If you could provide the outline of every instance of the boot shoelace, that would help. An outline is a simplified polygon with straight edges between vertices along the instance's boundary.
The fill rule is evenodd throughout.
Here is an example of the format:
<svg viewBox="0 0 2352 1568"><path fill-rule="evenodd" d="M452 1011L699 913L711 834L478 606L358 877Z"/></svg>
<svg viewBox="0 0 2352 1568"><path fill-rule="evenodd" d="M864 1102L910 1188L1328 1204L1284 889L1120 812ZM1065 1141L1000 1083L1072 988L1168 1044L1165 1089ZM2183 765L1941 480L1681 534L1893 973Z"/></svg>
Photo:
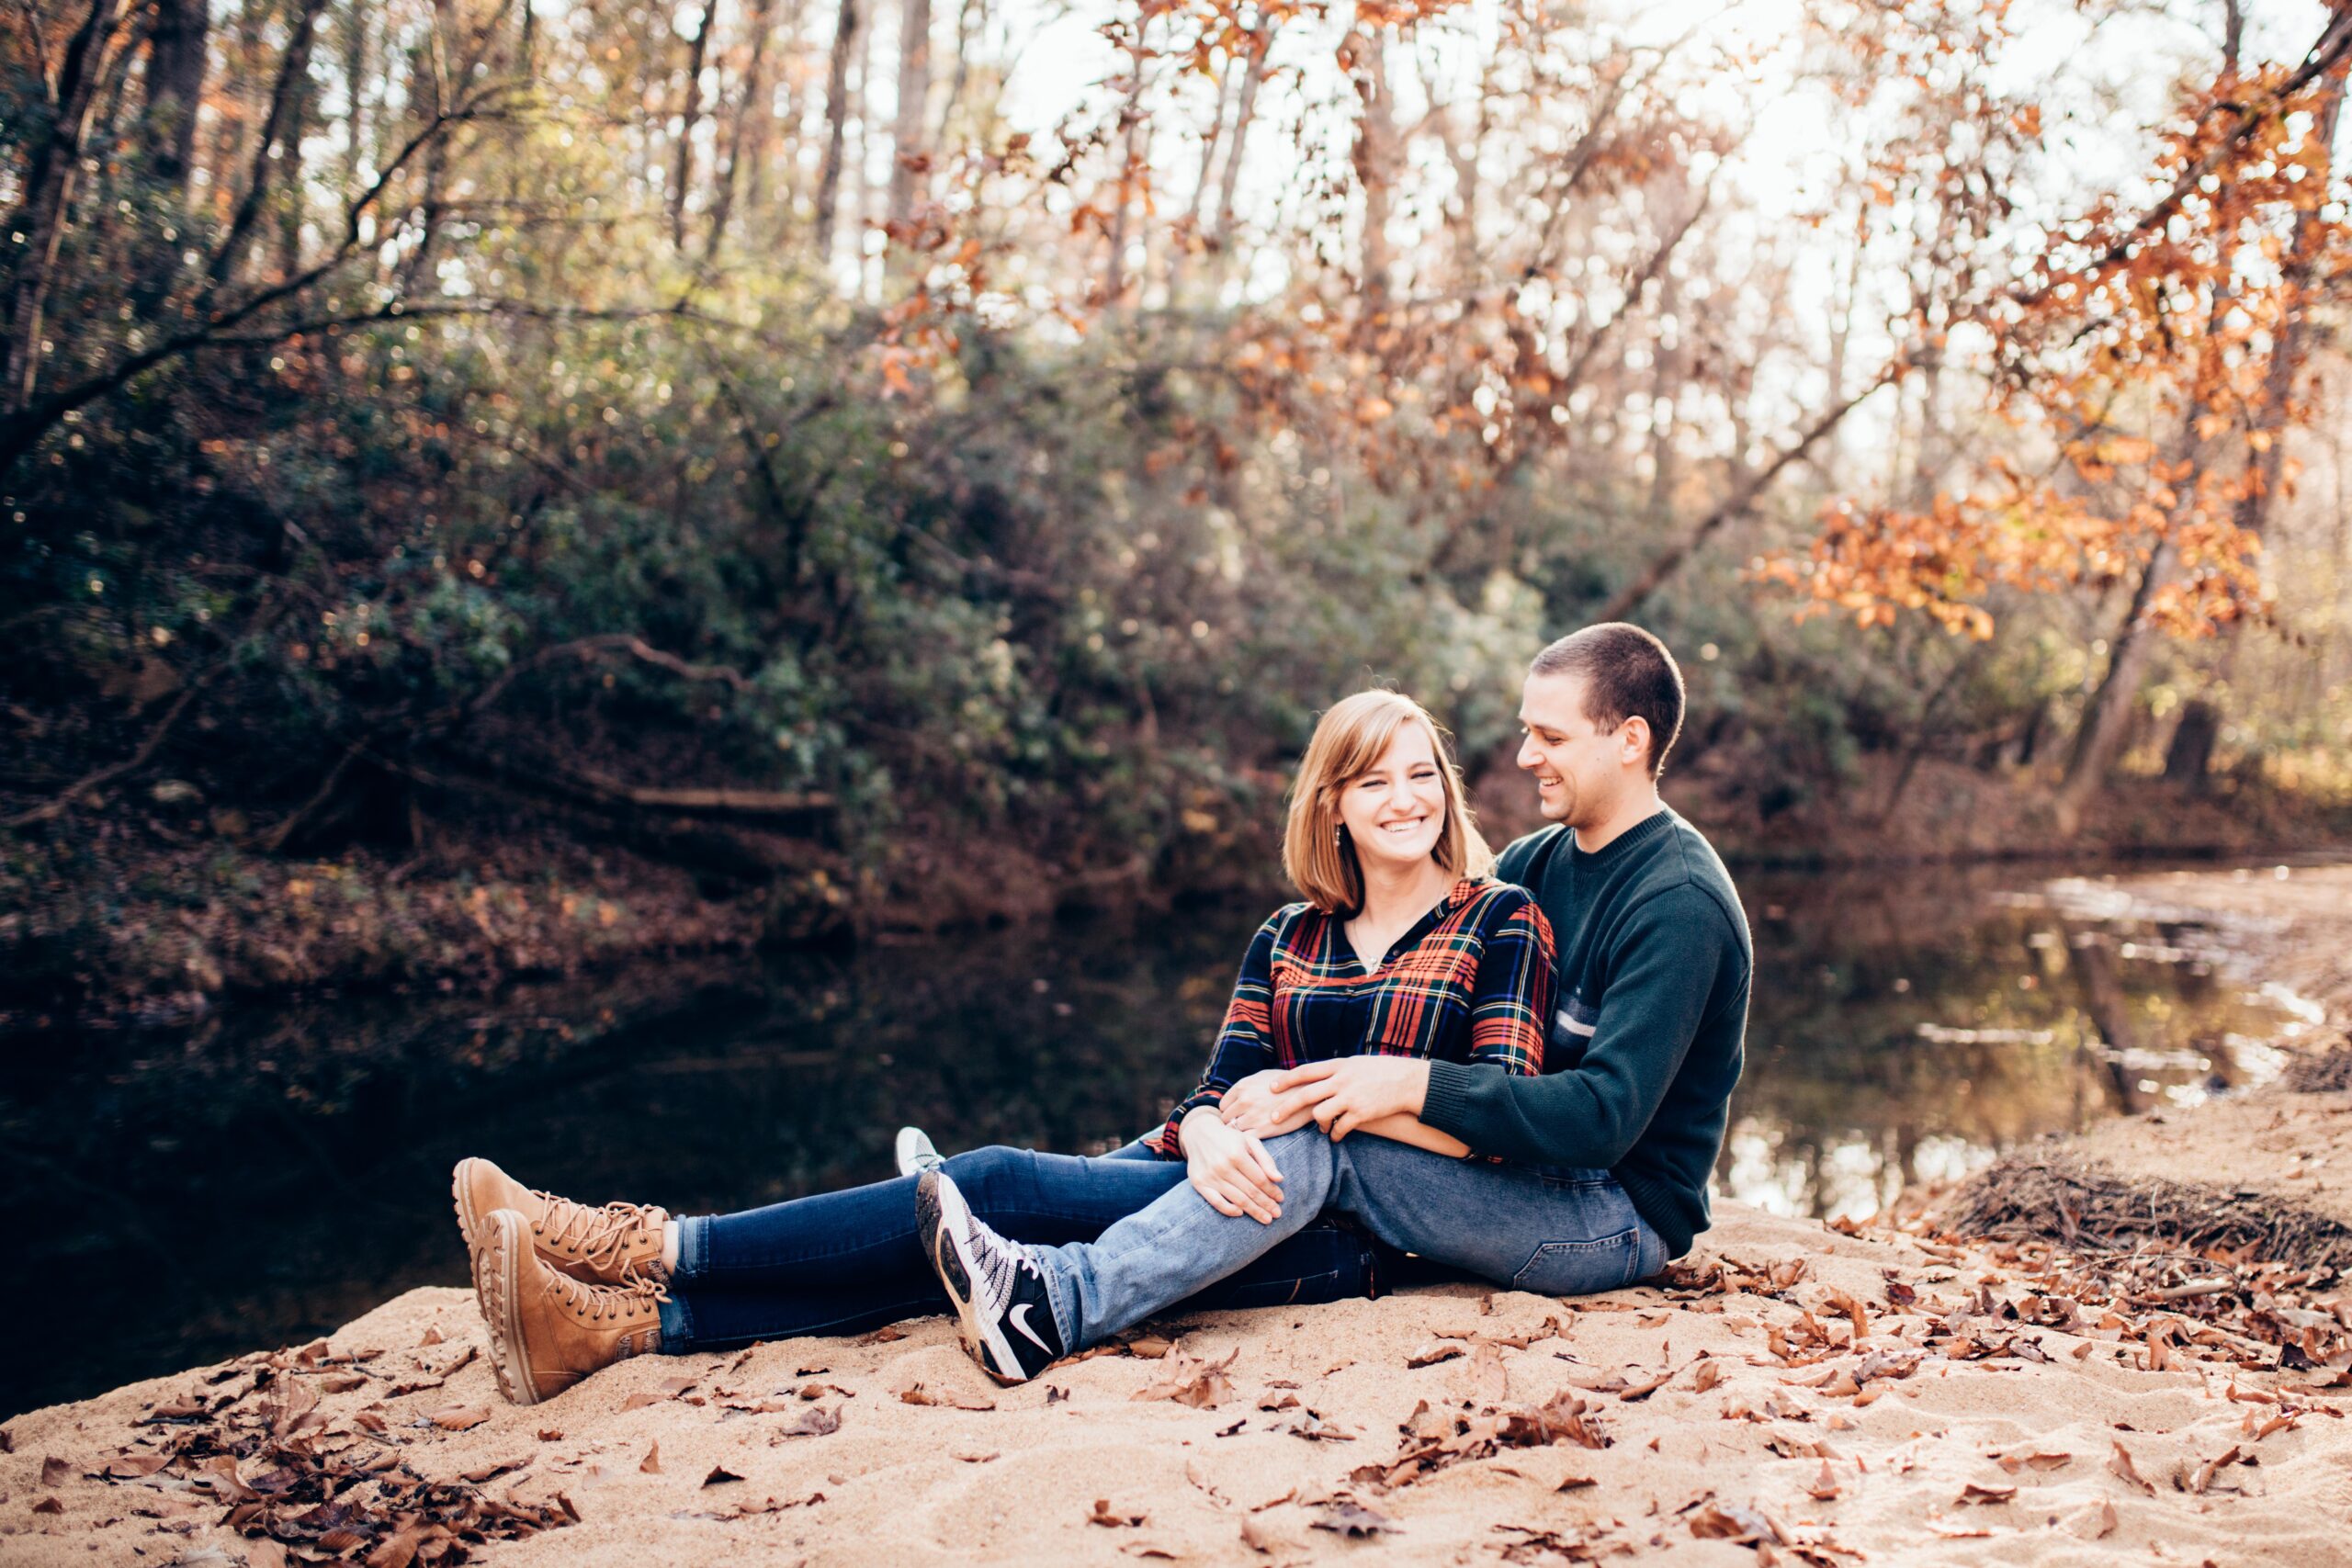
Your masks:
<svg viewBox="0 0 2352 1568"><path fill-rule="evenodd" d="M617 1285L600 1285L579 1280L551 1269L541 1268L546 1286L565 1306L592 1321L631 1316L654 1308L657 1303L671 1300L666 1288L657 1280L639 1274L633 1263L624 1267Z"/></svg>
<svg viewBox="0 0 2352 1568"><path fill-rule="evenodd" d="M650 1231L657 1236L668 1213L656 1206L615 1201L595 1210L536 1190L534 1194L547 1203L548 1216L562 1215L560 1223L549 1229L545 1219L537 1228L551 1248L571 1247L584 1263L602 1270L619 1265L632 1239Z"/></svg>

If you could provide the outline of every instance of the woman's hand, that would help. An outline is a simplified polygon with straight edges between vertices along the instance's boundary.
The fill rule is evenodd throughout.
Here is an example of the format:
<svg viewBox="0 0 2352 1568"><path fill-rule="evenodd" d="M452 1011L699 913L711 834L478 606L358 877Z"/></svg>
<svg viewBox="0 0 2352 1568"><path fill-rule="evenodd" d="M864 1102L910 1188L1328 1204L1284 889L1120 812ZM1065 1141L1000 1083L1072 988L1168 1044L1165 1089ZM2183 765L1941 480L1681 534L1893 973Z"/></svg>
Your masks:
<svg viewBox="0 0 2352 1568"><path fill-rule="evenodd" d="M1282 1175L1257 1135L1228 1127L1220 1119L1216 1106L1203 1105L1187 1114L1179 1131L1185 1156L1191 1186L1218 1213L1230 1216L1246 1214L1264 1224L1280 1216Z"/></svg>
<svg viewBox="0 0 2352 1568"><path fill-rule="evenodd" d="M1273 1086L1283 1075L1282 1069L1266 1069L1245 1077L1226 1091L1219 1107L1219 1117L1228 1128L1254 1134L1262 1140L1295 1131L1312 1122L1319 1090L1312 1088L1295 1090L1287 1094L1276 1093Z"/></svg>
<svg viewBox="0 0 2352 1568"><path fill-rule="evenodd" d="M1310 1063L1280 1074L1270 1087L1274 1094L1286 1097L1303 1092L1312 1100L1314 1118L1335 1142L1369 1123L1395 1115L1418 1117L1425 1104L1430 1067L1427 1059L1397 1056L1358 1056Z"/></svg>

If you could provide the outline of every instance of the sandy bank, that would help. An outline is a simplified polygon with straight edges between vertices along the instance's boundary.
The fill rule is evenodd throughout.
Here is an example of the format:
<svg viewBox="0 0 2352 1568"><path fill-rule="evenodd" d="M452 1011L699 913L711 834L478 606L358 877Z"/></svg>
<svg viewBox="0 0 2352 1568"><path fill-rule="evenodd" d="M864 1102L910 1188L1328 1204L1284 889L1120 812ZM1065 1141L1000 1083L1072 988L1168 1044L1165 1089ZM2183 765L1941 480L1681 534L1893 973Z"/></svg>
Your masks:
<svg viewBox="0 0 2352 1568"><path fill-rule="evenodd" d="M468 1292L422 1289L386 1303L308 1351L250 1357L17 1417L0 1451L0 1562L372 1561L535 1563L1327 1562L1345 1555L1411 1562L1937 1563L2352 1563L2351 1306L2332 1269L2161 1247L2119 1258L2031 1240L1951 1243L1923 1220L1854 1235L1728 1204L1672 1283L1577 1303L1459 1287L1316 1309L1205 1315L1010 1392L989 1387L938 1319L865 1340L805 1340L624 1364L548 1405L516 1410L497 1398ZM2188 1184L2227 1168L2257 1192L2352 1206L2352 1096L2278 1089L2100 1130L2084 1152ZM2219 875L2115 886L2238 919L2341 1021L2352 986L2340 971L2352 870L2268 882Z"/></svg>

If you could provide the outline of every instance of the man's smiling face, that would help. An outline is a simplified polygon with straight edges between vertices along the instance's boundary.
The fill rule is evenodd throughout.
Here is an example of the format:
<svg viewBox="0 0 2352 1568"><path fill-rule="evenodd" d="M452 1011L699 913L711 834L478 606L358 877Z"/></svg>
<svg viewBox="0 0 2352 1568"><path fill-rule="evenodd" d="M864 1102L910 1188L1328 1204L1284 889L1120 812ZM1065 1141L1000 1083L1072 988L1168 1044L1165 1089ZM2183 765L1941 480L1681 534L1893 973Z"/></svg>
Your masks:
<svg viewBox="0 0 2352 1568"><path fill-rule="evenodd" d="M1627 781L1625 724L1603 729L1589 718L1585 704L1587 682L1580 674L1531 675L1525 682L1520 717L1524 735L1516 762L1536 778L1540 810L1544 819L1575 827L1601 823L1613 811Z"/></svg>

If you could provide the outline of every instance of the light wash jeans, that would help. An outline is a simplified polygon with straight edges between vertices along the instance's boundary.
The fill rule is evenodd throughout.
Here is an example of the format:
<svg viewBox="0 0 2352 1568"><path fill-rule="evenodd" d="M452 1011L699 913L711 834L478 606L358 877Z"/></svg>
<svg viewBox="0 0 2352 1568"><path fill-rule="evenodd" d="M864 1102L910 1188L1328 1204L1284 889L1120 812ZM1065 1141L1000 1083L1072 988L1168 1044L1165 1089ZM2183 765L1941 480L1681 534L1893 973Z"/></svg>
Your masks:
<svg viewBox="0 0 2352 1568"><path fill-rule="evenodd" d="M1608 1171L1505 1164L1454 1158L1366 1134L1336 1143L1313 1125L1265 1142L1283 1177L1281 1216L1270 1224L1219 1213L1184 1182L1086 1242L1029 1247L1045 1278L1063 1343L1072 1353L1099 1342L1241 1269L1332 1210L1352 1215L1382 1242L1510 1288L1553 1295L1582 1294L1623 1287L1656 1273L1668 1262L1665 1245Z"/></svg>

